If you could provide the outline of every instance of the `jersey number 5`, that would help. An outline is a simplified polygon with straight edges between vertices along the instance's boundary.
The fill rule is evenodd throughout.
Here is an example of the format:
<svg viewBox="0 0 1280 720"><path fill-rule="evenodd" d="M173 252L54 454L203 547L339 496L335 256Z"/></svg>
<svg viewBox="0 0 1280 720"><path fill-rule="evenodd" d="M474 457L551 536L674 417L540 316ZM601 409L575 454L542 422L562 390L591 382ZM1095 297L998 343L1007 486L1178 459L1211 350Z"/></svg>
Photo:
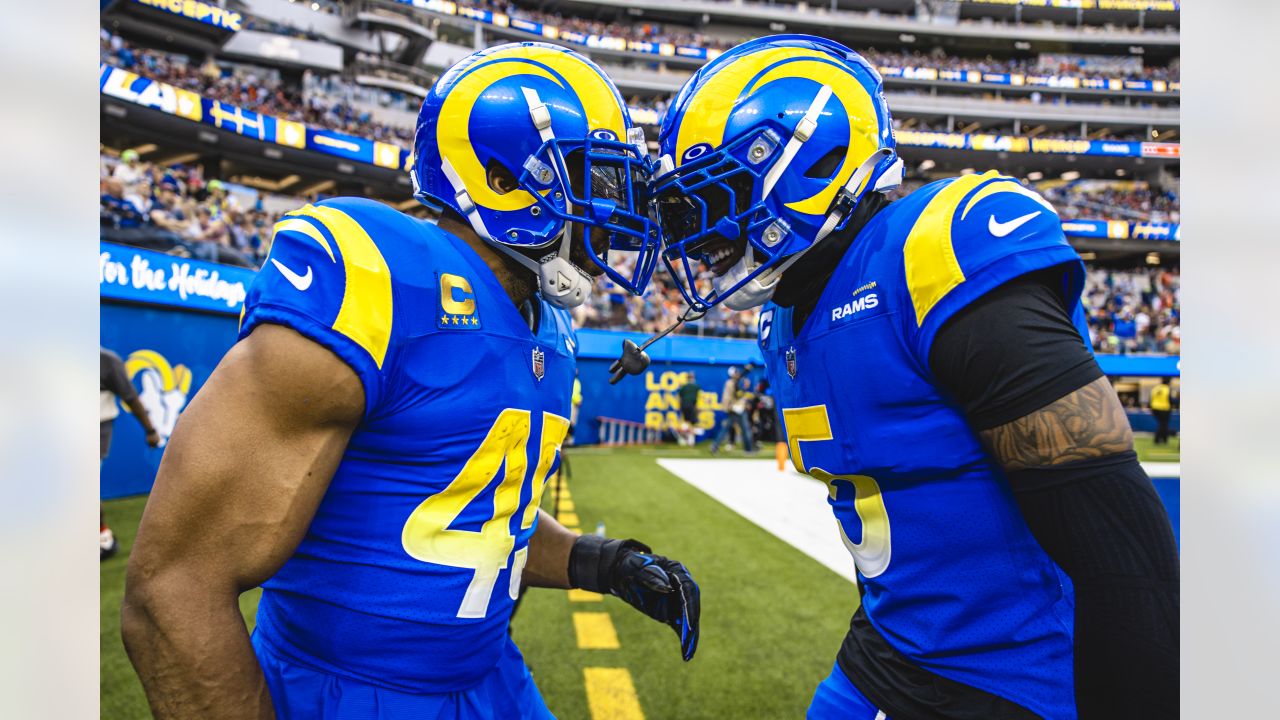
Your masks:
<svg viewBox="0 0 1280 720"><path fill-rule="evenodd" d="M485 618L493 589L501 570L506 569L514 547L515 538L510 531L510 519L519 509L521 491L527 476L526 446L530 436L531 419L529 410L507 409L500 413L484 440L451 483L442 491L423 500L410 515L402 530L402 545L408 554L420 561L475 570L457 614L459 618ZM564 418L544 411L538 464L531 477L534 483L528 504L523 509L521 528L526 530L533 525L544 486L556 455L567 433L569 422ZM490 483L505 463L505 474L493 494L493 510L479 531L451 529L451 525ZM521 574L529 551L526 546L516 553L508 591L512 600L518 596Z"/></svg>
<svg viewBox="0 0 1280 720"><path fill-rule="evenodd" d="M875 578L887 569L891 556L891 540L890 523L878 483L873 478L863 475L836 476L818 467L805 467L800 446L803 442L831 441L833 436L826 405L808 407L784 409L783 418L793 463L798 471L806 473L826 483L832 505L838 508L847 503L851 492L853 508L861 523L861 531L847 526L846 521L837 513L837 524L844 544L853 557L857 569L866 578ZM860 542L855 543L850 538L855 535L860 536Z"/></svg>

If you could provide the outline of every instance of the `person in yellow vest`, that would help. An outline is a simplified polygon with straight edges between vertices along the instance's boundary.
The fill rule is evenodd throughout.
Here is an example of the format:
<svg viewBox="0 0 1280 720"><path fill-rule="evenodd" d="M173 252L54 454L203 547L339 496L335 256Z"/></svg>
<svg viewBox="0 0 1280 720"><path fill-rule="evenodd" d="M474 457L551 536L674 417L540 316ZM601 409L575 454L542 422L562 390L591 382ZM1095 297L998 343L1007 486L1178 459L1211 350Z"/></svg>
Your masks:
<svg viewBox="0 0 1280 720"><path fill-rule="evenodd" d="M1149 405L1151 411L1156 420L1157 426L1154 438L1154 444L1168 444L1170 434L1169 430L1172 407L1172 401L1171 378L1165 377L1152 391L1150 398Z"/></svg>
<svg viewBox="0 0 1280 720"><path fill-rule="evenodd" d="M576 367L571 396L570 420L569 439L568 444L573 444L573 438L578 420L580 406L583 402L582 387Z"/></svg>

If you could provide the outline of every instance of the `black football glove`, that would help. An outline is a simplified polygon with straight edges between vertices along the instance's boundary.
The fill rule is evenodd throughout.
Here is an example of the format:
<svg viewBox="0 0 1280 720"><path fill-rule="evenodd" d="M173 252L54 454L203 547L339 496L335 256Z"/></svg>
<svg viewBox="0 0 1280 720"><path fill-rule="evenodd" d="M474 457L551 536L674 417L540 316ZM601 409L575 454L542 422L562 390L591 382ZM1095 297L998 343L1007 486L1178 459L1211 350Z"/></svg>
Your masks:
<svg viewBox="0 0 1280 720"><path fill-rule="evenodd" d="M682 657L687 662L694 656L699 638L700 590L682 563L652 553L649 547L635 540L611 539L595 535L582 535L576 540L571 552L569 564L569 579L573 587L617 596L650 617L671 626L680 638Z"/></svg>

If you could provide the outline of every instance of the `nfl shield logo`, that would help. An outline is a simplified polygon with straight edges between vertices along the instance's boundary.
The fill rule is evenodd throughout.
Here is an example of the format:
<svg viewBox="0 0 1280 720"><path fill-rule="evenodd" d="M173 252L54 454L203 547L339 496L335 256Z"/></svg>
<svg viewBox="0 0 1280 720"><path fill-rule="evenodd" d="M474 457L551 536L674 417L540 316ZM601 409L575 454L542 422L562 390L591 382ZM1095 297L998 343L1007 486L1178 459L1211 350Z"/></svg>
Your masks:
<svg viewBox="0 0 1280 720"><path fill-rule="evenodd" d="M787 350L785 354L786 366L788 374L794 381L797 373L796 348L792 347Z"/></svg>
<svg viewBox="0 0 1280 720"><path fill-rule="evenodd" d="M532 369L536 379L540 381L543 378L545 369L545 356L543 350L535 347L532 351Z"/></svg>

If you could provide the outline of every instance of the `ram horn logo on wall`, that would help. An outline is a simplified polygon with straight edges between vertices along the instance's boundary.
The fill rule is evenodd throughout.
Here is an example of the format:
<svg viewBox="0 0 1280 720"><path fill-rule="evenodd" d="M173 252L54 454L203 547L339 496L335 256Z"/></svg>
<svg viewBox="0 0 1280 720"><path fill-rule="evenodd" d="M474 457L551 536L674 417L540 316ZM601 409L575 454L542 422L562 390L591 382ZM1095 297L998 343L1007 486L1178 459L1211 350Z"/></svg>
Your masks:
<svg viewBox="0 0 1280 720"><path fill-rule="evenodd" d="M157 352L149 349L140 349L130 354L125 364L127 374L139 389L140 398L160 436L160 447L165 446L175 426L178 416L186 404L192 381L192 374L189 368L181 364L172 367L166 358Z"/></svg>

